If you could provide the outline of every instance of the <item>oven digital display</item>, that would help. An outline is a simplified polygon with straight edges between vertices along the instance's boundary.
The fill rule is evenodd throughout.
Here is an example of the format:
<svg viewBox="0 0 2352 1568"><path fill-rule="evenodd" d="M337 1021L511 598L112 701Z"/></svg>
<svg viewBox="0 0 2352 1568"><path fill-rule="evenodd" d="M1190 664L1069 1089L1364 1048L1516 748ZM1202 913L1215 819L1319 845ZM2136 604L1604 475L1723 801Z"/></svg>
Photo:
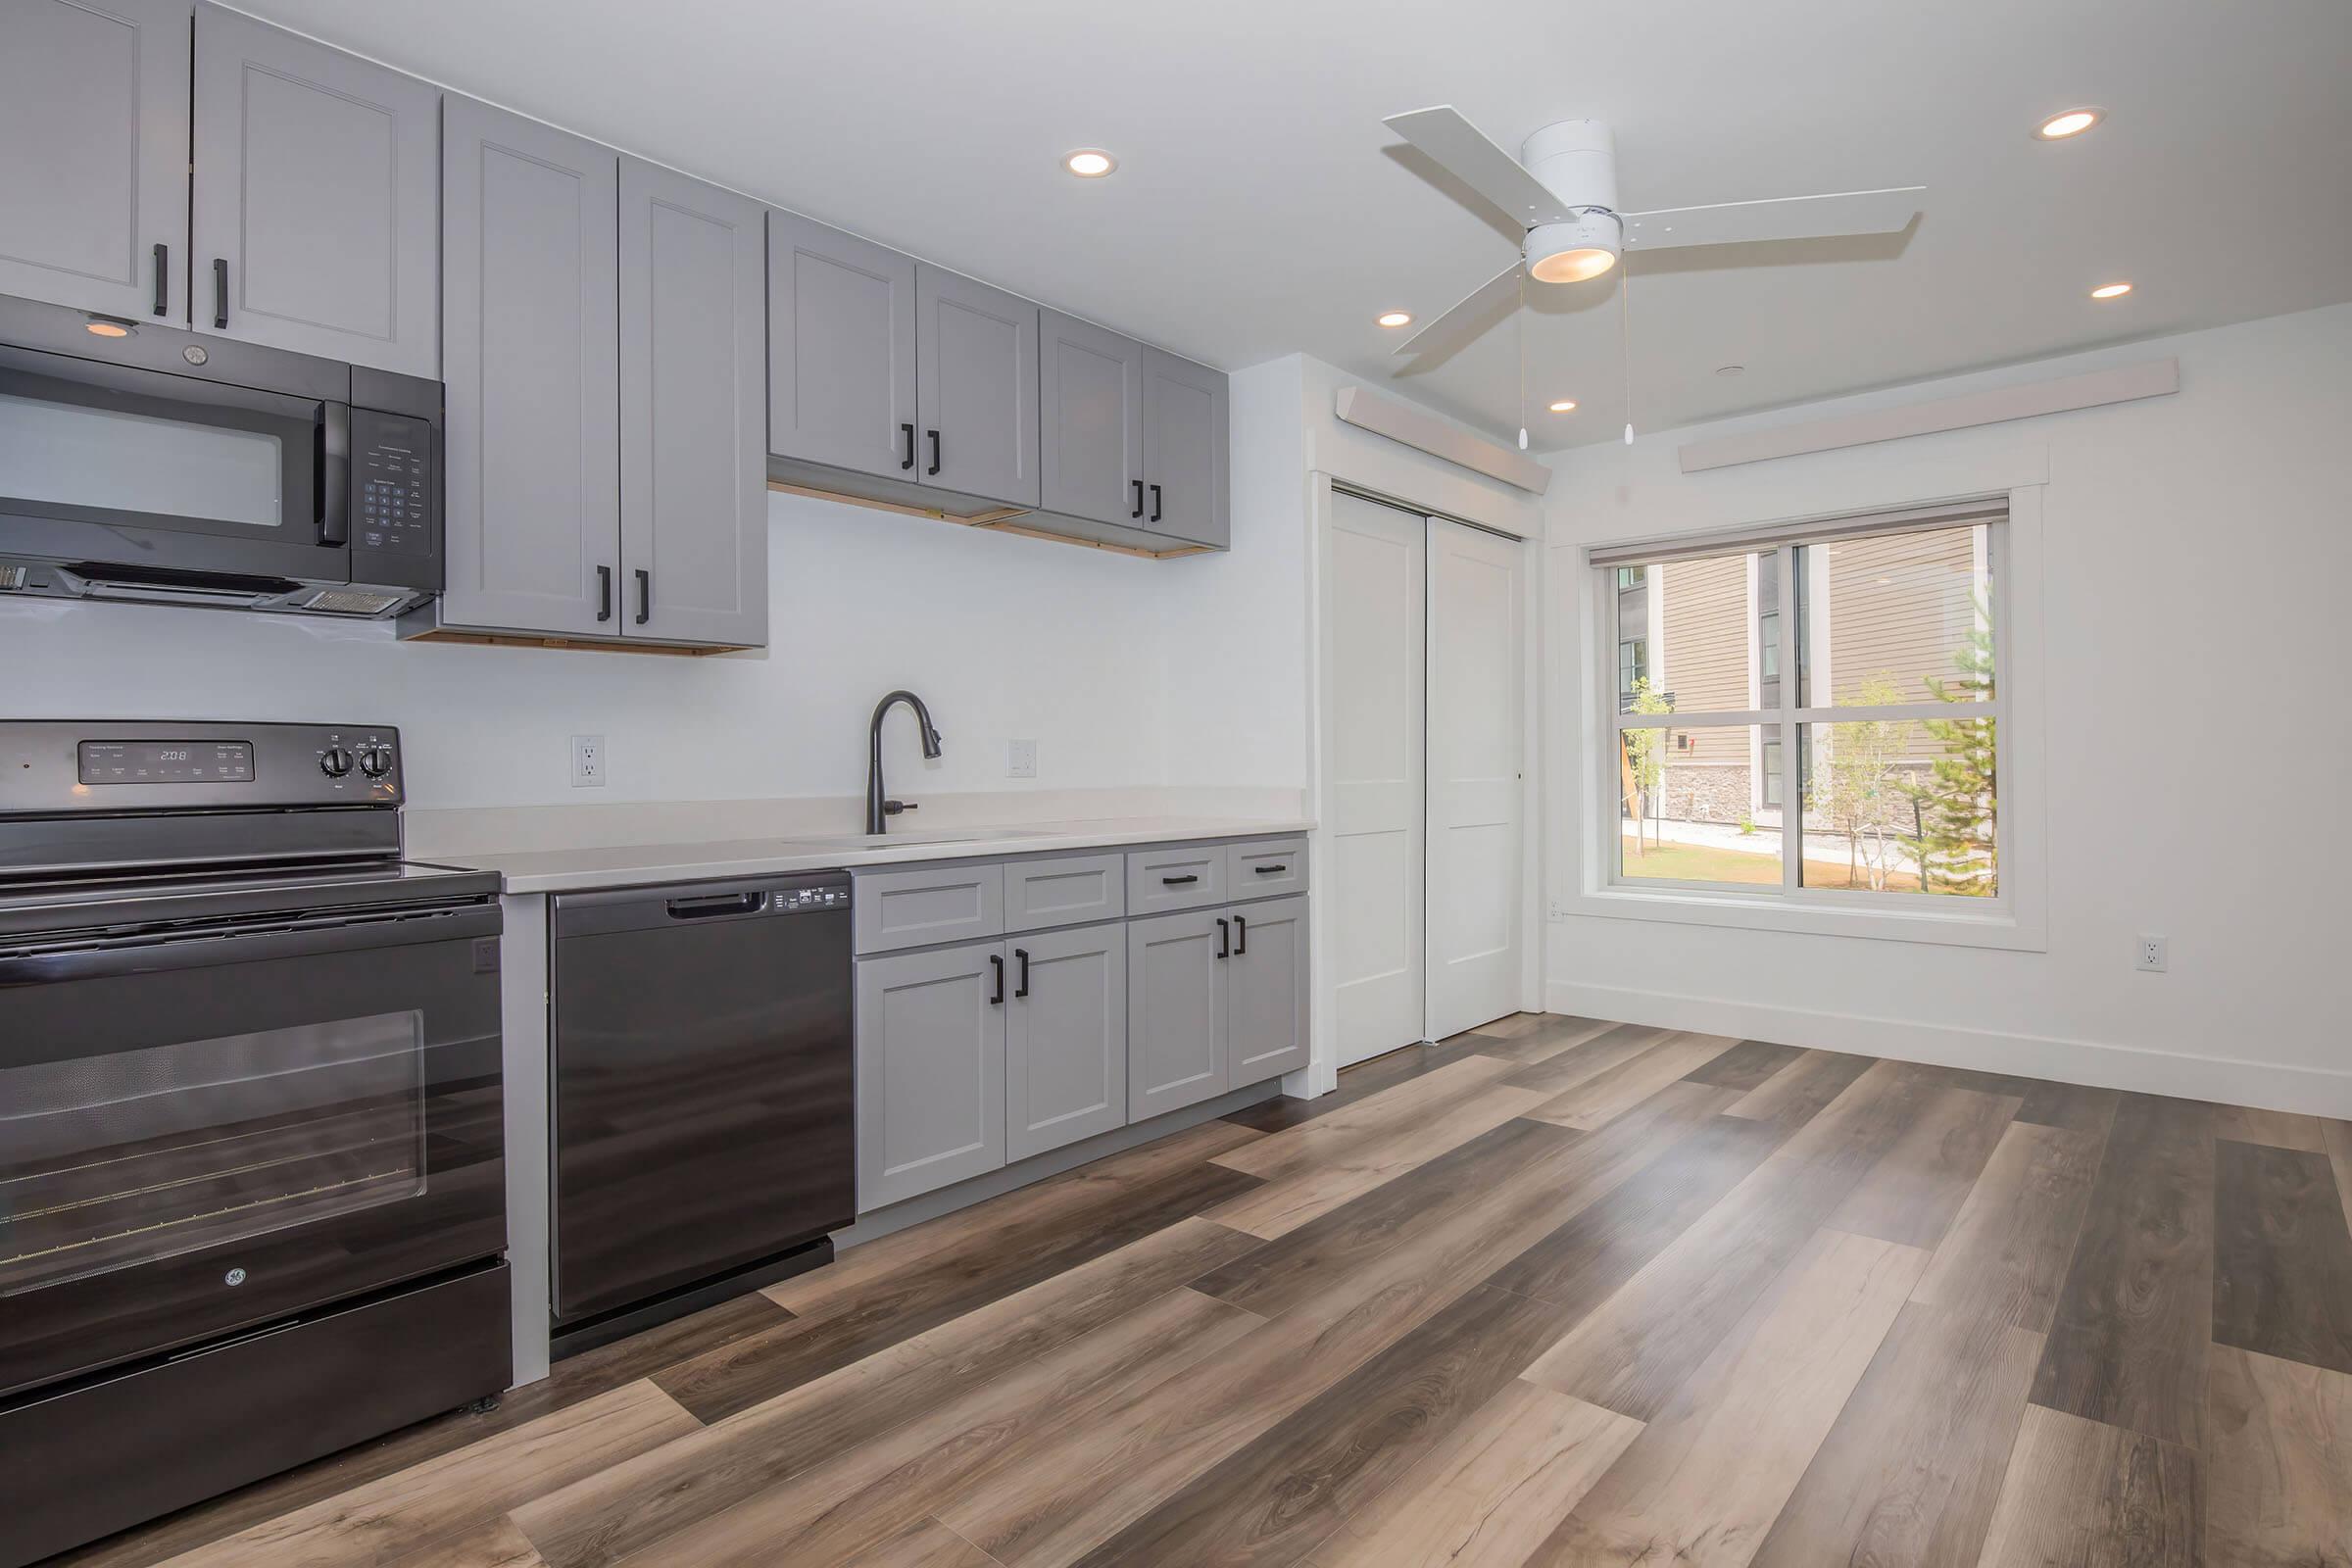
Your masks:
<svg viewBox="0 0 2352 1568"><path fill-rule="evenodd" d="M252 783L255 776L254 749L250 742L188 741L162 740L122 742L82 741L77 746L78 779L84 784Z"/></svg>

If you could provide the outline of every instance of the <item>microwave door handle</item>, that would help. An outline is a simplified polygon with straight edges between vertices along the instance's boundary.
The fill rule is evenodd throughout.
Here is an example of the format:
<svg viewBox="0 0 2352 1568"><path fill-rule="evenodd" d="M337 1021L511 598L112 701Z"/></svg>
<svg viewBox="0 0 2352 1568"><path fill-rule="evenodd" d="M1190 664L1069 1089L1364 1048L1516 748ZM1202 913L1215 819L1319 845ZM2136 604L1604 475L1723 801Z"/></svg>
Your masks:
<svg viewBox="0 0 2352 1568"><path fill-rule="evenodd" d="M339 548L350 543L349 410L340 404L321 405L314 426L314 493L319 544Z"/></svg>

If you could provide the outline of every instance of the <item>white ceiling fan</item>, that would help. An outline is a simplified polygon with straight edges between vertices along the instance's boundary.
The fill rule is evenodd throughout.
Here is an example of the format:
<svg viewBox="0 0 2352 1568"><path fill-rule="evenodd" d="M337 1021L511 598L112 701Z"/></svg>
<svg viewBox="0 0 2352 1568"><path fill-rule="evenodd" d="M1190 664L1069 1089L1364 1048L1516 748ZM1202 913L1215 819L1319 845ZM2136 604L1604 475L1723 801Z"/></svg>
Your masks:
<svg viewBox="0 0 2352 1568"><path fill-rule="evenodd" d="M1604 122L1580 118L1547 124L1527 137L1516 161L1448 104L1389 117L1382 122L1526 230L1519 261L1428 323L1395 352L1410 352L1454 322L1473 318L1518 293L1522 270L1539 282L1565 283L1599 277L1615 267L1623 251L1898 232L1919 211L1920 186L1631 212L1619 208L1613 135Z"/></svg>

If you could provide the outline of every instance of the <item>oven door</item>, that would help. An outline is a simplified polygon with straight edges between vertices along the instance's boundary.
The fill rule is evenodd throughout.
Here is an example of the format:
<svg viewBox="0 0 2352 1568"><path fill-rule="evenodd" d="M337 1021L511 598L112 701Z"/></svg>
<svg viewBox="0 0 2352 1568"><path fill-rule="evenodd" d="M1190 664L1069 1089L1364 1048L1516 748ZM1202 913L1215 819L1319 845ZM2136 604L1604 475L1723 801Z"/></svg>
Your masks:
<svg viewBox="0 0 2352 1568"><path fill-rule="evenodd" d="M0 940L0 1394L221 1335L502 1250L505 1241L497 906L489 902L343 908L278 919L245 914L153 927L87 927L60 938Z"/></svg>
<svg viewBox="0 0 2352 1568"><path fill-rule="evenodd" d="M23 348L0 347L0 554L132 569L153 581L190 572L337 584L349 581L349 406Z"/></svg>

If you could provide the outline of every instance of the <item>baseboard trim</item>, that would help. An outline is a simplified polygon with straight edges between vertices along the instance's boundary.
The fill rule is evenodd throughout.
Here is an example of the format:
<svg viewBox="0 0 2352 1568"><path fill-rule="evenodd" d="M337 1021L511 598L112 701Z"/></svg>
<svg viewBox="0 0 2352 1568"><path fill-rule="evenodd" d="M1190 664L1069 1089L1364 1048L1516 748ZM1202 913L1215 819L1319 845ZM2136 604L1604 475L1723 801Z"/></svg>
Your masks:
<svg viewBox="0 0 2352 1568"><path fill-rule="evenodd" d="M2018 1035L1831 1011L1785 1007L1718 998L1554 981L1545 986L1546 1008L1551 1011L2059 1081L2340 1118L2352 1117L2352 1073L2272 1062L2252 1062L2053 1037Z"/></svg>

